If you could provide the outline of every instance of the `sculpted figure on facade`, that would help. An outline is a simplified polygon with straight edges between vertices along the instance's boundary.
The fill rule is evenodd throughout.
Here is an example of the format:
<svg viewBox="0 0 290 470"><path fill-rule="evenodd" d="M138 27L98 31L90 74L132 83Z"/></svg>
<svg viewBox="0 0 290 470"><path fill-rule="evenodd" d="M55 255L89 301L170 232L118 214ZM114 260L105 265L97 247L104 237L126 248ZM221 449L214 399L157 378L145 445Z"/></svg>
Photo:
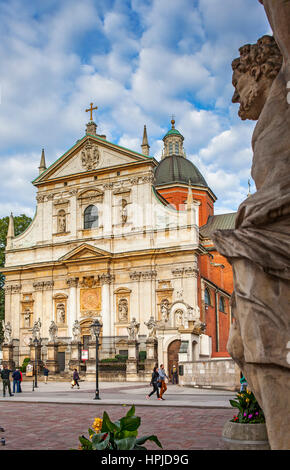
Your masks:
<svg viewBox="0 0 290 470"><path fill-rule="evenodd" d="M62 233L66 232L66 214L64 210L60 210L58 213L57 218L57 228L58 233Z"/></svg>
<svg viewBox="0 0 290 470"><path fill-rule="evenodd" d="M128 332L129 340L137 340L137 336L139 331L140 325L141 324L136 321L136 318L133 318L129 326L130 327L127 327Z"/></svg>
<svg viewBox="0 0 290 470"><path fill-rule="evenodd" d="M81 339L81 329L80 324L78 320L75 320L74 324L73 325L72 331L73 337L73 341L75 342L79 342Z"/></svg>
<svg viewBox="0 0 290 470"><path fill-rule="evenodd" d="M81 158L82 166L87 170L91 170L95 169L98 165L100 157L99 152L99 151L96 145L93 145L91 141L88 141L85 146L81 153Z"/></svg>
<svg viewBox="0 0 290 470"><path fill-rule="evenodd" d="M148 321L149 322L144 322L145 326L147 326L148 330L148 338L156 338L156 331L157 323L154 318L155 317L151 316L150 317Z"/></svg>
<svg viewBox="0 0 290 470"><path fill-rule="evenodd" d="M35 320L32 330L33 340L35 339L40 340L40 334L41 324L40 317L36 322Z"/></svg>
<svg viewBox="0 0 290 470"><path fill-rule="evenodd" d="M290 427L288 415L285 411L290 409L290 364L287 347L290 337L289 294L290 266L290 210L290 140L289 136L290 104L290 2L282 0L263 0L263 4L271 26L276 42L270 36L264 36L254 45L247 45L240 49L241 56L233 62L233 83L235 87L233 101L240 103L240 118L245 119L259 119L254 131L252 141L253 152L252 175L258 191L246 199L240 206L237 214L235 230L216 231L213 238L217 250L232 263L234 278L234 292L232 298L232 310L235 320L231 328L228 344L228 351L243 371L246 378L265 414L267 430L271 449L290 449Z"/></svg>
<svg viewBox="0 0 290 470"><path fill-rule="evenodd" d="M120 322L127 322L128 320L128 300L124 298L123 298L119 300L118 309L118 318Z"/></svg>
<svg viewBox="0 0 290 470"><path fill-rule="evenodd" d="M4 339L3 343L8 345L12 343L12 327L9 321L5 324L4 320L2 320L2 327L3 329Z"/></svg>
<svg viewBox="0 0 290 470"><path fill-rule="evenodd" d="M128 204L126 200L124 199L122 199L121 202L121 220L122 224L125 224L127 221L128 216L127 209L127 204Z"/></svg>
<svg viewBox="0 0 290 470"><path fill-rule="evenodd" d="M30 326L30 310L28 309L26 309L24 315L24 326L25 328L29 328Z"/></svg>
<svg viewBox="0 0 290 470"><path fill-rule="evenodd" d="M50 342L55 342L55 341L57 337L58 328L54 321L51 321L51 323L49 329L49 338Z"/></svg>
<svg viewBox="0 0 290 470"><path fill-rule="evenodd" d="M64 324L65 322L65 307L63 303L61 303L57 305L57 322L61 324Z"/></svg>
<svg viewBox="0 0 290 470"><path fill-rule="evenodd" d="M161 321L163 322L167 322L169 318L169 303L168 299L163 299L165 300L162 300L160 308L161 314Z"/></svg>

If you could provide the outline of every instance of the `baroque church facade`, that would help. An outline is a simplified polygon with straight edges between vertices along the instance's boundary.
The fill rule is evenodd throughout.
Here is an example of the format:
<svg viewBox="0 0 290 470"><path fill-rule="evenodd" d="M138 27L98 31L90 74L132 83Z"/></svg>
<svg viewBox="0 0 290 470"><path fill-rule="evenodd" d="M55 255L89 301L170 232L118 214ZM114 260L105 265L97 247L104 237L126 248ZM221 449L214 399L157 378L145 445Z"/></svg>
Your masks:
<svg viewBox="0 0 290 470"><path fill-rule="evenodd" d="M5 324L11 327L11 342L14 346L13 358L15 363L21 365L25 357L30 357L32 340L36 328L42 343L41 359L47 363L49 344L57 341L59 368L68 372L72 363L72 345L76 340L85 351L92 340L91 324L96 318L102 322L100 359L127 354L130 325L137 324L139 351L146 350L146 339L153 336L156 342L156 362L164 364L169 371L173 363L185 364L227 356L226 345L230 325L232 320L229 301L232 288L231 270L225 259L221 259L211 241L211 228L232 228L235 214L214 215L214 204L216 197L197 168L186 157L183 145L184 139L171 120L171 128L163 138L164 148L160 162L151 156L145 125L140 154L108 141L104 135L97 134L97 125L91 120L87 125L85 135L47 169L43 150L38 175L33 182L37 189L35 218L23 234L14 237L13 218L11 214L7 238L6 263L2 271L5 276ZM149 331L150 320L154 328Z"/></svg>

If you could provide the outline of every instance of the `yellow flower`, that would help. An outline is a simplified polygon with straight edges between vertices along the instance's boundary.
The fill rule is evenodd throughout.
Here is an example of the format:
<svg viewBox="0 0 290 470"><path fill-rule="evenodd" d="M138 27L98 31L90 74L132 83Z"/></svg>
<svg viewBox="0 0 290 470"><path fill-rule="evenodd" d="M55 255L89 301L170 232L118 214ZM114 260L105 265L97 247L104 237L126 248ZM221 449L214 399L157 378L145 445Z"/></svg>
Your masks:
<svg viewBox="0 0 290 470"><path fill-rule="evenodd" d="M250 401L249 398L245 398L247 399L244 401L249 402Z"/></svg>
<svg viewBox="0 0 290 470"><path fill-rule="evenodd" d="M95 418L94 422L92 426L92 427L96 433L99 433L101 431L103 420L100 418Z"/></svg>

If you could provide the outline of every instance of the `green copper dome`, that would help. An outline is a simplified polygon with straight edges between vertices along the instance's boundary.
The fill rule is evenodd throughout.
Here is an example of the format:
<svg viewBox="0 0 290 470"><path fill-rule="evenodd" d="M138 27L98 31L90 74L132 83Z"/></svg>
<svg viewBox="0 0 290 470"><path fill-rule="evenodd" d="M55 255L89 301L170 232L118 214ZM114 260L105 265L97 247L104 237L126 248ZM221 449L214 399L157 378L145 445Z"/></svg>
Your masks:
<svg viewBox="0 0 290 470"><path fill-rule="evenodd" d="M179 155L171 155L162 159L158 165L155 170L155 186L177 183L187 184L191 183L191 185L196 186L209 187L206 181L200 172L194 164L183 156Z"/></svg>
<svg viewBox="0 0 290 470"><path fill-rule="evenodd" d="M175 129L170 129L166 134L164 137L164 138L169 135L175 134L176 135L181 135L179 131L178 130L174 128Z"/></svg>

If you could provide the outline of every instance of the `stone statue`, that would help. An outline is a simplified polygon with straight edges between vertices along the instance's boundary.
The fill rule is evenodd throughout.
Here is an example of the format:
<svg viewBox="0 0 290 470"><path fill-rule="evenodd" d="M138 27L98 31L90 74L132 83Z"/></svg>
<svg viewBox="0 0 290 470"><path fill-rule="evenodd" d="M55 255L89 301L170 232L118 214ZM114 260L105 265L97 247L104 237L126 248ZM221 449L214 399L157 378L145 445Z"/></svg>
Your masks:
<svg viewBox="0 0 290 470"><path fill-rule="evenodd" d="M178 309L175 313L175 326L177 327L181 327L183 324L183 311L180 309Z"/></svg>
<svg viewBox="0 0 290 470"><path fill-rule="evenodd" d="M2 320L2 327L3 329L4 339L3 343L8 345L12 343L12 327L9 321L5 324L4 320Z"/></svg>
<svg viewBox="0 0 290 470"><path fill-rule="evenodd" d="M146 324L146 322L143 323L146 325L149 331L148 338L156 338L156 328L157 324L153 316L151 316Z"/></svg>
<svg viewBox="0 0 290 470"><path fill-rule="evenodd" d="M128 320L128 303L127 299L121 298L118 305L118 311L119 321L127 322Z"/></svg>
<svg viewBox="0 0 290 470"><path fill-rule="evenodd" d="M80 341L81 337L81 331L80 324L78 320L75 320L74 324L73 325L72 331L73 335L73 341L78 342Z"/></svg>
<svg viewBox="0 0 290 470"><path fill-rule="evenodd" d="M169 311L169 303L167 299L163 301L162 300L160 311L161 309L161 318L162 322L166 322L168 321Z"/></svg>
<svg viewBox="0 0 290 470"><path fill-rule="evenodd" d="M234 292L232 298L232 310L235 320L231 328L227 349L242 370L248 382L265 414L267 429L271 450L290 449L290 423L289 419L290 401L290 363L289 356L290 320L289 310L290 250L290 139L289 135L290 123L290 0L260 0L264 7L272 29L276 43L272 37L264 36L254 45L247 45L240 49L241 57L233 61L233 82L235 89L233 101L240 103L240 115L242 119L259 119L254 131L252 141L253 152L252 175L258 191L246 199L239 207L234 230L219 230L214 233L213 240L219 252L227 258L232 265L234 278Z"/></svg>
<svg viewBox="0 0 290 470"><path fill-rule="evenodd" d="M66 232L66 214L64 210L60 210L58 213L57 221L58 227L58 232L61 233Z"/></svg>
<svg viewBox="0 0 290 470"><path fill-rule="evenodd" d="M137 323L135 318L133 318L129 326L130 327L127 327L128 332L129 340L137 340L138 330L139 332L140 323Z"/></svg>
<svg viewBox="0 0 290 470"><path fill-rule="evenodd" d="M49 332L50 342L55 342L55 341L57 337L58 328L54 321L51 321L50 327L49 328Z"/></svg>
<svg viewBox="0 0 290 470"><path fill-rule="evenodd" d="M28 309L26 309L24 315L24 326L25 328L29 328L30 326L30 310Z"/></svg>
<svg viewBox="0 0 290 470"><path fill-rule="evenodd" d="M63 324L65 323L65 307L63 303L61 303L57 305L57 322Z"/></svg>
<svg viewBox="0 0 290 470"><path fill-rule="evenodd" d="M36 322L35 320L32 330L33 340L35 339L40 340L40 332L41 324L40 317Z"/></svg>
<svg viewBox="0 0 290 470"><path fill-rule="evenodd" d="M127 211L127 204L128 204L126 200L124 199L122 199L121 204L121 218L122 224L125 224L127 221L128 216Z"/></svg>

